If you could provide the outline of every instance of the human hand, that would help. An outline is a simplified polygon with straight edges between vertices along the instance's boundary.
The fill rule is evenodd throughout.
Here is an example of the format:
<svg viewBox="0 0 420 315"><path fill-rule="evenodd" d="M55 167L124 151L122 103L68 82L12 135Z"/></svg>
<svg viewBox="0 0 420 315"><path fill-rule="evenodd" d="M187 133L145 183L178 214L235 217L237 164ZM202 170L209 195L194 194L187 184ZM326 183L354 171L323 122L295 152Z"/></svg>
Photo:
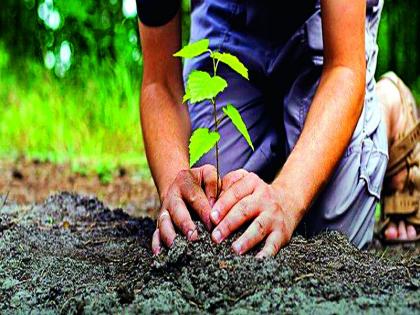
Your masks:
<svg viewBox="0 0 420 315"><path fill-rule="evenodd" d="M281 198L285 196L280 189L266 183L255 174L242 169L227 174L223 179L222 184L222 192L219 198L214 205L210 214L211 220L216 226L212 233L212 238L216 243L220 243L241 226L248 221L254 220L247 229L232 245L232 249L238 254L243 254L258 244L266 238L265 244L261 251L257 254L257 258L261 258L276 255L279 250L288 243L299 221L297 213L293 213L290 209L284 209L285 202Z"/></svg>
<svg viewBox="0 0 420 315"><path fill-rule="evenodd" d="M198 237L196 226L193 222L188 207L196 212L207 229L211 231L212 225L209 215L211 208L215 202L216 198L217 172L214 166L210 165L206 165L188 170L180 171L163 198L162 203L157 222L157 227L153 235L152 242L152 249L154 256L160 253L162 243L168 247L171 247L176 236L175 227L179 228L184 235L191 241L196 240Z"/></svg>

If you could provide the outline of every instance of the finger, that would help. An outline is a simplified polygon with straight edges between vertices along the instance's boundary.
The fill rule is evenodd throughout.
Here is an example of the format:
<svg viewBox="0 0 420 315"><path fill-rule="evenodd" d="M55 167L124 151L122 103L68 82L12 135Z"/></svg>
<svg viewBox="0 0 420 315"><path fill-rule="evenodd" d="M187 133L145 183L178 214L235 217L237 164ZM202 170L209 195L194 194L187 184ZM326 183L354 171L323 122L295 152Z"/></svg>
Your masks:
<svg viewBox="0 0 420 315"><path fill-rule="evenodd" d="M215 228L212 233L212 238L214 242L219 243L225 239L233 232L246 222L257 216L259 214L259 210L256 206L255 198L251 195L244 198L239 201Z"/></svg>
<svg viewBox="0 0 420 315"><path fill-rule="evenodd" d="M258 176L252 173L249 173L231 185L219 198L216 202L212 209L210 214L212 222L216 225L220 223L227 213L231 210L233 206L237 204L240 200L254 192L254 189Z"/></svg>
<svg viewBox="0 0 420 315"><path fill-rule="evenodd" d="M203 181L204 190L210 205L210 207L212 207L216 201L217 197L217 184L221 185L220 179L218 179L217 171L215 167L212 165L208 164L203 166L200 169L201 173L201 177Z"/></svg>
<svg viewBox="0 0 420 315"><path fill-rule="evenodd" d="M400 221L398 227L398 239L401 240L407 240L407 235L406 226L404 222L405 221Z"/></svg>
<svg viewBox="0 0 420 315"><path fill-rule="evenodd" d="M407 226L407 236L409 240L413 240L415 239L417 235L416 228L412 225L411 224Z"/></svg>
<svg viewBox="0 0 420 315"><path fill-rule="evenodd" d="M167 247L171 247L175 239L176 235L176 234L169 212L165 209L166 210L162 210L159 216L158 221L159 231L160 235L160 239Z"/></svg>
<svg viewBox="0 0 420 315"><path fill-rule="evenodd" d="M391 221L385 231L385 238L389 240L394 240L398 238L398 230L396 225L392 222Z"/></svg>
<svg viewBox="0 0 420 315"><path fill-rule="evenodd" d="M159 229L158 227L153 234L152 241L152 251L155 256L159 254L161 250L160 234Z"/></svg>
<svg viewBox="0 0 420 315"><path fill-rule="evenodd" d="M262 249L256 256L257 259L260 259L268 257L272 257L276 255L282 247L286 245L284 241L283 240L283 235L281 231L275 230L267 237L264 247Z"/></svg>
<svg viewBox="0 0 420 315"><path fill-rule="evenodd" d="M222 193L230 188L233 184L241 179L250 173L244 169L240 169L238 170L237 170L230 172L223 177L222 184Z"/></svg>
<svg viewBox="0 0 420 315"><path fill-rule="evenodd" d="M198 237L197 230L196 226L192 220L189 212L183 200L179 197L173 196L169 201L168 208L171 218L175 224L187 238L189 240L196 240Z"/></svg>
<svg viewBox="0 0 420 315"><path fill-rule="evenodd" d="M256 218L242 235L232 244L232 248L236 254L240 255L246 252L251 249L263 240L269 232L271 232L272 222L271 218L261 215Z"/></svg>
<svg viewBox="0 0 420 315"><path fill-rule="evenodd" d="M186 179L182 185L180 186L182 199L198 214L201 220L208 230L212 229L212 225L210 219L210 212L211 208L208 200L202 188L190 179Z"/></svg>

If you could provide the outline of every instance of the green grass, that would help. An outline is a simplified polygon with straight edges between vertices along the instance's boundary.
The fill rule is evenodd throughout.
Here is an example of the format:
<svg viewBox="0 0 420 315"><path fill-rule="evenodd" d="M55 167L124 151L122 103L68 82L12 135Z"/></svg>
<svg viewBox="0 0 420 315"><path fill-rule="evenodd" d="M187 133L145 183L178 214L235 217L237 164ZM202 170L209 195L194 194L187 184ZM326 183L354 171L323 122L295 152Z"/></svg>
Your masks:
<svg viewBox="0 0 420 315"><path fill-rule="evenodd" d="M0 158L14 158L20 156L59 163L70 162L75 170L95 170L102 173L119 165L133 165L147 174L147 166L141 136L138 107L140 70L135 75L123 64L115 63L105 60L95 66L77 71L78 75L59 79L40 63L32 60L13 63L11 57L0 43Z"/></svg>

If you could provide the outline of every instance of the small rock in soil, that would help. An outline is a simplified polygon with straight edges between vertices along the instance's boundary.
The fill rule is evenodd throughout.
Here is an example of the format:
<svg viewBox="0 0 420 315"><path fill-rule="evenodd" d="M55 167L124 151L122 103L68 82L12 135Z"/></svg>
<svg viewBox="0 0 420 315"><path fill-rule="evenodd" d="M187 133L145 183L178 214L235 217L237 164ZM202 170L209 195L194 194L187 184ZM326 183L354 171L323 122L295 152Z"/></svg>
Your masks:
<svg viewBox="0 0 420 315"><path fill-rule="evenodd" d="M24 176L21 171L20 171L17 169L13 169L12 172L12 177L15 179L19 180L23 180Z"/></svg>

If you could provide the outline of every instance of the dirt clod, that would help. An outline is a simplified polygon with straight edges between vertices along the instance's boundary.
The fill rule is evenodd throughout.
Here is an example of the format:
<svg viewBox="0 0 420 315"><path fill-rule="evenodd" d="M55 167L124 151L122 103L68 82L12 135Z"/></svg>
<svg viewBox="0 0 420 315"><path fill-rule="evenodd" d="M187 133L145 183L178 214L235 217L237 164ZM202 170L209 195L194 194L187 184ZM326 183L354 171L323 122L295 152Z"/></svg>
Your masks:
<svg viewBox="0 0 420 315"><path fill-rule="evenodd" d="M148 218L142 219L131 217L121 209L111 210L95 198L66 193L50 196L44 203L34 206L19 206L7 204L0 210L0 313L30 312L57 313L147 313L214 313L226 312L236 314L284 312L289 313L356 313L362 311L385 313L420 313L420 248L360 251L347 242L345 237L336 232L326 233L309 240L297 237L274 258L257 261L253 255L235 256L230 249L231 240L217 246L212 243L208 234L199 226L199 241L189 243L182 237L177 238L173 247L157 257L151 255L150 244L155 222Z"/></svg>

